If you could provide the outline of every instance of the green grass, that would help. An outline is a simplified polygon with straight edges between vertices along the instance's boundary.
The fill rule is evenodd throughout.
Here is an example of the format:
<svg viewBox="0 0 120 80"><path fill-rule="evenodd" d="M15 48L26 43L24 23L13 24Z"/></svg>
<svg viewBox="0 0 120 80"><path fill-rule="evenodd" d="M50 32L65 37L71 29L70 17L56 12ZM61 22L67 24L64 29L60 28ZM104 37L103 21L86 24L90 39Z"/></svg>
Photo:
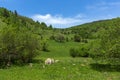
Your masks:
<svg viewBox="0 0 120 80"><path fill-rule="evenodd" d="M36 57L32 67L29 66L29 64L27 64L23 66L13 66L7 69L0 69L0 80L120 80L120 69L118 65L115 69L112 65L112 67L109 67L109 65L96 64L95 61L90 58L71 58L69 55L69 49L72 47L79 47L80 45L80 43L69 42L65 43L57 43L53 41L51 41L49 45L50 52L42 52L41 55L40 55ZM46 65L44 69L43 65L44 67L44 60L49 57L60 60L60 62L52 64L53 65Z"/></svg>
<svg viewBox="0 0 120 80"><path fill-rule="evenodd" d="M55 64L45 66L45 68L43 68L43 63L33 63L33 67L31 67L28 65L23 66L21 67L15 66L8 69L1 69L0 72L0 80L119 80L120 78L120 73L117 71L113 72L107 71L100 71L93 69L92 69L90 64L93 63L93 60L89 58L75 58L65 57L63 58L59 58L60 62L59 63L55 63Z"/></svg>
<svg viewBox="0 0 120 80"><path fill-rule="evenodd" d="M50 46L48 48L49 48L50 52L41 52L42 55L40 57L53 57L54 58L55 57L56 58L56 57L70 57L70 55L69 55L69 49L73 47L79 47L81 45L81 43L77 43L77 42L65 42L65 43L58 43L54 41L50 41L48 45ZM38 57L39 57L39 56Z"/></svg>

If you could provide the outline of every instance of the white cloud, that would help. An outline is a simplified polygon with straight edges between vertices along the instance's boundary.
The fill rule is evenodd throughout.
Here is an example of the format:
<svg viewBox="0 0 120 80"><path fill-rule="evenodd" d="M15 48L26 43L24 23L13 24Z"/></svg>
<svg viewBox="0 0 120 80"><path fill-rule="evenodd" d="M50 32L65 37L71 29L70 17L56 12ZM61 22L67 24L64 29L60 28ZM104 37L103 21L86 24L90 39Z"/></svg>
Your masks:
<svg viewBox="0 0 120 80"><path fill-rule="evenodd" d="M106 3L105 5L112 6L116 7L114 6L120 6L120 2L108 2L110 3Z"/></svg>
<svg viewBox="0 0 120 80"><path fill-rule="evenodd" d="M66 27L70 27L76 25L78 25L85 22L87 21L84 19L82 19L82 15L80 14L73 17L63 17L59 15L54 15L54 16L50 14L40 15L42 14L35 14L37 15L33 15L31 18L36 21L43 22L44 22L48 25L52 24L54 27L65 28Z"/></svg>
<svg viewBox="0 0 120 80"><path fill-rule="evenodd" d="M101 10L106 10L114 8L116 8L120 7L120 2L99 2L99 3L91 5L87 5L86 8L92 10L90 9Z"/></svg>
<svg viewBox="0 0 120 80"><path fill-rule="evenodd" d="M110 8L107 6L99 6L93 5L95 6L87 6L86 8L90 10L92 9L93 11L93 9L96 10L106 10Z"/></svg>
<svg viewBox="0 0 120 80"><path fill-rule="evenodd" d="M64 17L60 15L54 15L54 16L50 14L40 15L42 14L35 14L37 15L33 15L31 18L36 21L43 22L44 22L48 25L52 24L54 26L52 27L61 28L65 28L78 25L85 23L91 22L94 21L108 19L115 18L116 16L110 14L106 15L102 15L91 17L87 15L81 14L79 14L73 17Z"/></svg>

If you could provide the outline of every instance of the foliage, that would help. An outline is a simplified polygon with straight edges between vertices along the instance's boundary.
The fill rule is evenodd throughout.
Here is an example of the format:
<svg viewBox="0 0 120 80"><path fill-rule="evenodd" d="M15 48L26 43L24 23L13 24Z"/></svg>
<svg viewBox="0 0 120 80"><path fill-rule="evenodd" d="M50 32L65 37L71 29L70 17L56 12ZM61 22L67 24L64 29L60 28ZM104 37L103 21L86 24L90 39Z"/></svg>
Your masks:
<svg viewBox="0 0 120 80"><path fill-rule="evenodd" d="M79 53L78 50L77 50L73 48L71 48L70 51L70 56L75 57L79 57Z"/></svg>
<svg viewBox="0 0 120 80"><path fill-rule="evenodd" d="M50 40L55 40L55 35L51 35L50 38Z"/></svg>
<svg viewBox="0 0 120 80"><path fill-rule="evenodd" d="M36 22L34 21L30 18L19 15L16 10L13 12L6 9L7 8L0 7L0 17L2 21L3 22L4 22L9 25L11 25L15 27L17 26L18 28L18 26L21 27L26 27L30 30L31 30L35 33L40 34L36 31L43 29L49 29L49 27L47 27L47 25L43 22L39 23L38 21Z"/></svg>
<svg viewBox="0 0 120 80"><path fill-rule="evenodd" d="M112 63L117 64L119 64L120 58L120 37L119 36L120 32L119 29L120 31L120 26L116 26L112 27L107 27L107 29L101 29L97 34L98 39L97 39L93 42L90 44L92 45L90 51L92 54L91 55L92 57L97 59L97 61L100 57L101 60L108 60L112 65Z"/></svg>
<svg viewBox="0 0 120 80"><path fill-rule="evenodd" d="M89 45L90 50L87 52L89 52L91 57L97 60L106 60L110 62L112 65L112 63L117 64L118 64L119 61L120 63L120 35L119 37L120 33L120 18L118 17L119 18L115 18L110 20L106 20L94 21L94 22L81 25L69 28L70 29L66 29L68 30L66 31L71 30L71 34L77 35L74 38L79 41L79 35L81 38L83 43L84 41L85 40L90 40L90 42L86 41L84 42L86 43L90 44Z"/></svg>
<svg viewBox="0 0 120 80"><path fill-rule="evenodd" d="M74 34L74 41L77 42L81 42L81 38L80 35L76 34L75 36Z"/></svg>
<svg viewBox="0 0 120 80"><path fill-rule="evenodd" d="M42 51L48 52L49 50L48 49L48 45L47 41L42 41L41 45L42 47Z"/></svg>
<svg viewBox="0 0 120 80"><path fill-rule="evenodd" d="M120 33L119 29L120 31L120 26L116 26L112 27L108 27L108 29L106 30L101 31L103 32L103 35L100 36L101 41L100 44L103 51L104 54L105 52L105 57L106 57L110 60L108 61L113 61L113 63L116 62L116 61L117 60L119 60L119 61L117 61L118 62L120 61L120 37L120 35L119 37Z"/></svg>
<svg viewBox="0 0 120 80"><path fill-rule="evenodd" d="M55 41L60 42L60 43L65 42L65 38L63 34L59 34L55 36Z"/></svg>
<svg viewBox="0 0 120 80"><path fill-rule="evenodd" d="M81 24L83 25L74 26L65 30L70 31L71 31L72 34L79 34L84 40L84 38L87 39L85 38L90 39L96 39L96 37L94 35L100 31L101 29L102 28L106 30L107 30L107 29L110 25L111 27L120 26L120 22L119 24L120 20L120 18L118 17L119 18L115 18L108 20L102 20L96 21L89 23Z"/></svg>
<svg viewBox="0 0 120 80"><path fill-rule="evenodd" d="M69 52L70 52L70 56L75 57L89 57L89 51L88 46L82 46L82 45L78 48L71 48Z"/></svg>
<svg viewBox="0 0 120 80"><path fill-rule="evenodd" d="M31 62L32 58L37 54L35 53L38 53L40 47L39 46L39 38L38 36L33 34L24 28L23 30L18 29L18 27L6 27L0 30L0 61L1 65L7 65L9 62L9 64L16 63L21 64L19 63L24 63Z"/></svg>

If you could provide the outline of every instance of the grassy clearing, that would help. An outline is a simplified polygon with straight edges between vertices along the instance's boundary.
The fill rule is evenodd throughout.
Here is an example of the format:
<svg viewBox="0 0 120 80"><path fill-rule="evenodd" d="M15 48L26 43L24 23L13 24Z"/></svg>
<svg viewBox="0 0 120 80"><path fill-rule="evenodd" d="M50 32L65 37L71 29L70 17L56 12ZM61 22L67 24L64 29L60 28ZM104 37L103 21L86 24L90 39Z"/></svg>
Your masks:
<svg viewBox="0 0 120 80"><path fill-rule="evenodd" d="M69 53L69 49L73 47L79 47L81 44L82 43L72 42L58 43L54 41L50 41L48 45L49 45L49 48L50 52L41 52L40 58L43 57L54 57L52 58L61 57L70 57ZM39 57L39 56L38 55L38 57Z"/></svg>
<svg viewBox="0 0 120 80"><path fill-rule="evenodd" d="M115 69L113 66L111 67L108 65L96 64L95 61L90 58L71 58L69 55L69 48L74 47L79 47L80 45L81 44L72 42L64 43L57 43L53 41L51 41L49 45L50 51L51 52L42 52L40 56L37 56L34 62L32 67L29 66L29 64L27 64L24 66L14 66L10 68L6 69L0 69L0 80L120 80L120 69L118 65ZM49 57L53 57L51 58L59 59L60 61L60 62L50 65L48 65L44 67L44 60Z"/></svg>

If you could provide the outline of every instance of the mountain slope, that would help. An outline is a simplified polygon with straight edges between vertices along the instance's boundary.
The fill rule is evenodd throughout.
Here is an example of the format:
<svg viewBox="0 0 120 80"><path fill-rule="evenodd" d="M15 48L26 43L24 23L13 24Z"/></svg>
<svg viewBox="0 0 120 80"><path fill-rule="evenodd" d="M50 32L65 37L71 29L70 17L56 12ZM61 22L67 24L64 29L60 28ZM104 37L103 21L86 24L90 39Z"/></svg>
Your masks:
<svg viewBox="0 0 120 80"><path fill-rule="evenodd" d="M67 28L70 30L72 30L70 31L74 34L79 34L81 37L86 38L92 38L94 34L98 32L102 29L103 29L107 30L109 27L113 27L112 28L120 26L120 18L116 18L112 19L106 20L95 21L93 22L80 25L71 27L72 28Z"/></svg>

